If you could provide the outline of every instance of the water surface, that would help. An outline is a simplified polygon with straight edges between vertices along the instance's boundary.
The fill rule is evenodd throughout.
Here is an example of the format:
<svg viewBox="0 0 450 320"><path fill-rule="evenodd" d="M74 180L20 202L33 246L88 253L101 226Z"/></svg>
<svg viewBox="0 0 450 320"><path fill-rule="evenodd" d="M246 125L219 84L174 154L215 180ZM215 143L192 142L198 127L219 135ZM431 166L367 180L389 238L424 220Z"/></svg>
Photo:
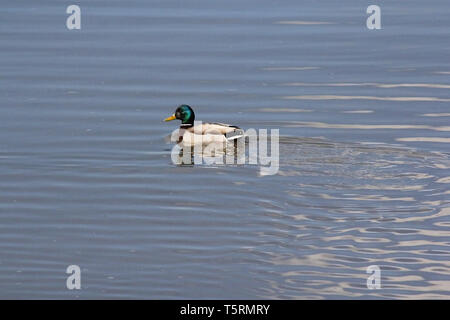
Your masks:
<svg viewBox="0 0 450 320"><path fill-rule="evenodd" d="M65 26L67 1L18 1L3 3L0 18L0 298L81 298L198 299L415 298L450 298L450 169L449 126L450 78L450 8L447 1L378 2L382 10L382 30L366 29L367 3L356 1L167 1L78 1L82 11L82 29L69 31ZM198 120L232 123L243 128L280 129L280 168L277 175L261 177L257 165L227 166L174 166L170 159L171 146L163 140L177 125L162 122L181 102L194 106ZM82 274L82 290L66 290L67 265L79 264ZM382 290L366 289L366 267L377 264L382 270Z"/></svg>

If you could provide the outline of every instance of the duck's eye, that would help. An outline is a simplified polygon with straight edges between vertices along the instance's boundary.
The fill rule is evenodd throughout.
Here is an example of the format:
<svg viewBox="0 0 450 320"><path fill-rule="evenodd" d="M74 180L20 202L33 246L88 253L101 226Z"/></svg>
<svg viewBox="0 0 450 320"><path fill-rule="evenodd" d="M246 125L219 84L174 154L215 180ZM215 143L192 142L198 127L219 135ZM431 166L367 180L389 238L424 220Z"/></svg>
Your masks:
<svg viewBox="0 0 450 320"><path fill-rule="evenodd" d="M175 116L177 117L175 118L181 118L181 116L180 112L176 112Z"/></svg>

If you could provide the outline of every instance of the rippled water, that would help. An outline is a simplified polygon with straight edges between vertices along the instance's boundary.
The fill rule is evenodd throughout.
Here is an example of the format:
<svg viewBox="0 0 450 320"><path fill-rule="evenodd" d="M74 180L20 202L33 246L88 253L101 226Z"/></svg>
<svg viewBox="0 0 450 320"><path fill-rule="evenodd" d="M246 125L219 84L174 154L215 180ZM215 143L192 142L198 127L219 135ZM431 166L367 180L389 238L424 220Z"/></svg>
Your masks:
<svg viewBox="0 0 450 320"><path fill-rule="evenodd" d="M289 298L450 298L450 153L449 142L450 64L449 1L378 2L382 11L382 30L369 31L365 26L367 4L356 1L180 1L79 1L82 11L82 30L68 31L65 26L67 1L16 1L3 4L0 17L0 298ZM170 159L171 146L163 140L177 125L160 121L182 103L193 105L198 119L231 123L246 128L280 129L280 168L277 175L260 177L258 165L174 166ZM66 290L66 267L73 264L80 265L82 290ZM368 265L380 265L382 290L369 290L366 286Z"/></svg>

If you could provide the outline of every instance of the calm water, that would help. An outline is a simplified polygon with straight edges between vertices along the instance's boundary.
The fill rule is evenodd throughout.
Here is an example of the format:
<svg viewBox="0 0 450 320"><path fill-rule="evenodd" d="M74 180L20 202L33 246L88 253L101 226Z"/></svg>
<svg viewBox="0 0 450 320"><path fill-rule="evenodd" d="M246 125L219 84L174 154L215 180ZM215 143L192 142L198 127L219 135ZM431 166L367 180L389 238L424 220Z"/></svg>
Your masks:
<svg viewBox="0 0 450 320"><path fill-rule="evenodd" d="M0 19L0 298L138 298L142 299L207 298L450 298L450 123L450 6L448 1L378 1L382 11L382 31L366 29L366 7L373 3L357 1L167 1L78 1L82 11L82 30L66 29L66 8L72 1L13 1L3 2ZM231 123L246 128L280 128L280 169L277 175L260 177L257 165L176 167L170 160L171 146L163 140L178 124L161 122L182 102L193 105L198 119ZM66 290L67 265L80 265L82 290ZM370 265L380 265L382 290L368 290L366 269Z"/></svg>

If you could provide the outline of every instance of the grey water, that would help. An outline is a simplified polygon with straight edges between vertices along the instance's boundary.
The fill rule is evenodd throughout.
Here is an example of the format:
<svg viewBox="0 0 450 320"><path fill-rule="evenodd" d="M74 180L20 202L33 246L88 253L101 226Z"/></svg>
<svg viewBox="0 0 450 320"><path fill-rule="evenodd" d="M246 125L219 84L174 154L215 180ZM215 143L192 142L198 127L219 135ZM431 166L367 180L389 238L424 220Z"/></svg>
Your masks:
<svg viewBox="0 0 450 320"><path fill-rule="evenodd" d="M237 1L107 0L85 1L2 1L0 12L0 299L446 299L450 298L450 107L450 6L447 0L417 1L281 1L259 0ZM172 145L164 139L179 123L161 121L183 103L193 106L198 120L230 123L246 129L279 129L280 168L276 175L261 176L258 164L175 166L171 160ZM81 7L81 30L66 29L66 8L74 3ZM368 30L366 8L372 3L381 7L381 30ZM67 266L78 265L81 270L81 290L67 290ZM366 269L372 265L380 266L381 289L368 290Z"/></svg>

